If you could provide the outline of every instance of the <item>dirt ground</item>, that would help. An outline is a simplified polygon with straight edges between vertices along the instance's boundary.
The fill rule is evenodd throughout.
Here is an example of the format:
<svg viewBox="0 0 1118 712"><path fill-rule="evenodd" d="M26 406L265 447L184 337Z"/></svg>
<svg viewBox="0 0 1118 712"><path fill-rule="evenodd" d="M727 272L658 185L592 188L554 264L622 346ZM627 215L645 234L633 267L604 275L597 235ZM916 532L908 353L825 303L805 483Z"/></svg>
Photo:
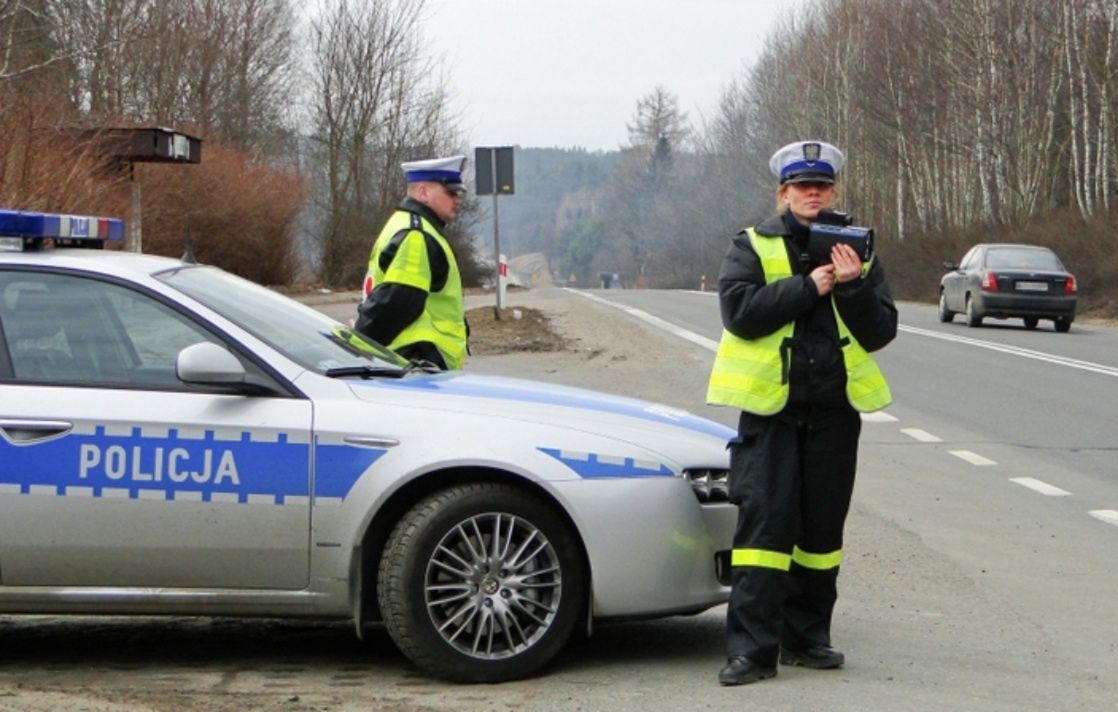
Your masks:
<svg viewBox="0 0 1118 712"><path fill-rule="evenodd" d="M538 309L527 307L506 307L500 310L499 319L496 305L485 307L476 307L467 311L467 321L470 327L470 342L471 354L477 356L495 355L519 352L544 352L570 350L571 346L567 339L557 333L549 317Z"/></svg>

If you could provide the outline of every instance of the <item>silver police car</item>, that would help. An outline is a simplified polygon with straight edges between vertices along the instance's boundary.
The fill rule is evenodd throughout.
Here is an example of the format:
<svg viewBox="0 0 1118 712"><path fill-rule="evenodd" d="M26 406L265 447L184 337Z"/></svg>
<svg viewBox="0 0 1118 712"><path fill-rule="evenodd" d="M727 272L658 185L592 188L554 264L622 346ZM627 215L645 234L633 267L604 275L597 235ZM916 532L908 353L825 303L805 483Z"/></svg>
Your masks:
<svg viewBox="0 0 1118 712"><path fill-rule="evenodd" d="M730 429L674 408L585 390L514 379L428 371L303 305L220 270L177 260L98 248L124 234L120 220L0 211L0 613L40 613L300 616L352 620L359 635L367 624L380 622L410 660L435 675L458 681L501 681L529 675L548 663L576 628L602 619L696 613L726 599L728 548L737 510L725 501Z"/></svg>

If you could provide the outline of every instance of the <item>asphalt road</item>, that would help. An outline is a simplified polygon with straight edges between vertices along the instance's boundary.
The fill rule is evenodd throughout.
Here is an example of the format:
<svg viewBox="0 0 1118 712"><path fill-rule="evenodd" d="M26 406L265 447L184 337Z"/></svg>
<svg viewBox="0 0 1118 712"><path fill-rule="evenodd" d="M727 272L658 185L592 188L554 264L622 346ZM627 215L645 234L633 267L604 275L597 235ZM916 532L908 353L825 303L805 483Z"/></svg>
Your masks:
<svg viewBox="0 0 1118 712"><path fill-rule="evenodd" d="M1008 326L977 329L939 324L931 307L902 305L902 334L879 357L897 399L882 417L868 419L863 432L858 486L848 526L834 635L849 660L841 671L782 669L776 679L744 688L718 688L714 677L722 662L723 607L693 617L600 626L589 639L573 641L541 677L501 685L457 686L427 679L412 668L379 629L359 643L348 626L268 621L0 617L0 710L120 710L739 710L753 706L773 710L1110 710L1118 696L1117 526L1100 513L1118 510L1118 475L1112 462L1118 391L1118 331L1077 323L1067 335ZM733 424L733 412L704 406L705 383L719 329L714 296L687 292L546 290L510 294L510 304L544 309L576 346L571 352L475 358L468 368L594 387L660 401ZM352 315L352 302L319 307L344 319Z"/></svg>
<svg viewBox="0 0 1118 712"><path fill-rule="evenodd" d="M989 321L983 329L939 322L933 306L902 304L900 336L878 356L896 400L884 413L867 418L861 442L859 480L848 528L834 640L848 653L847 668L832 676L782 670L777 683L750 687L748 701L784 708L914 710L1048 710L1110 708L1118 692L1118 566L1118 473L1113 452L1118 446L1118 329L1076 322L1069 334L1055 334L1049 322L1030 332L1017 321ZM599 358L599 369L530 368L541 356L477 363L473 367L588 385L670 403L733 425L734 413L703 404L706 378L720 328L716 299L712 293L645 290L563 291L562 297L591 303L599 331L625 356L621 363ZM710 687L720 659L721 608L693 619L676 619L624 630L616 647L610 634L596 636L566 663L579 671L587 654L601 661L592 678L635 700L633 707L675 710L702 699L701 708L729 709L736 697ZM511 302L555 307L563 300L545 293L511 295ZM562 689L570 667L537 681L540 690ZM634 672L632 647L641 649L647 674ZM653 342L637 340L633 327ZM654 382L640 375L655 371Z"/></svg>
<svg viewBox="0 0 1118 712"><path fill-rule="evenodd" d="M919 674L909 681L912 708L929 709L918 695L932 679L942 689L926 700L951 709L1068 709L1112 706L1118 674L1118 566L1118 468L1116 464L1118 409L1118 331L1108 326L1076 323L1069 334L1056 334L1047 322L1037 331L1026 331L1019 321L991 321L976 330L959 323L940 324L933 306L902 304L899 338L877 356L896 398L881 418L869 418L864 428L856 506L861 513L890 525L884 535L913 543L912 555L888 570L872 567L864 573L878 580L852 581L861 566L858 558L844 560L844 590L869 583L873 592L898 586L899 601L889 601L889 614L906 607L912 621L923 619L897 641L894 626L878 624L870 601L840 601L839 633L847 627L877 655L888 642ZM702 350L701 339L716 340L720 331L715 295L683 292L601 291L588 295L625 308L628 316L698 336L685 343ZM847 532L855 540L861 533L857 511ZM890 542L870 540L867 555ZM848 554L859 557L858 542L847 544ZM965 701L967 687L983 697Z"/></svg>

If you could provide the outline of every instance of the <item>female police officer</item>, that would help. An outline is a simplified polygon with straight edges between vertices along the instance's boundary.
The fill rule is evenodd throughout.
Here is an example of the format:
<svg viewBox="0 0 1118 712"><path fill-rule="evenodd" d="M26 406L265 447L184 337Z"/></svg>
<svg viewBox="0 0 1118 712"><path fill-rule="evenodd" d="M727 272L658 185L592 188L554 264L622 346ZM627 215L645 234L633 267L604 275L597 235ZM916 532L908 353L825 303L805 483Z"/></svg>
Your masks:
<svg viewBox="0 0 1118 712"><path fill-rule="evenodd" d="M835 201L835 179L845 159L836 147L820 141L801 141L784 146L773 155L769 167L779 180L778 203L780 213L735 236L720 268L719 289L723 333L710 379L708 402L742 409L737 436L730 444L730 496L739 508L732 555L733 581L727 616L728 664L718 673L721 685L745 684L775 676L777 662L819 669L840 667L845 656L831 647L830 629L845 521L853 488L862 412L877 410L892 402L888 386L869 353L885 346L897 333L897 313L878 259L865 263L849 245L835 244L828 264L813 264L808 249L809 225Z"/></svg>

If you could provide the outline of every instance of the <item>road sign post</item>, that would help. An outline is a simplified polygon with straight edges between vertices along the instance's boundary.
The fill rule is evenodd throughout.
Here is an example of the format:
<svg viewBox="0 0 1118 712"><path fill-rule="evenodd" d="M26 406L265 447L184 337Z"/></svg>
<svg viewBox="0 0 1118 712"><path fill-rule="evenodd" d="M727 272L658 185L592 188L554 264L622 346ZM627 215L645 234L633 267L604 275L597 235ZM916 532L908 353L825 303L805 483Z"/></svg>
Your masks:
<svg viewBox="0 0 1118 712"><path fill-rule="evenodd" d="M494 270L496 299L496 318L500 320L500 310L504 308L504 293L502 282L507 277L502 273L504 269L500 246L499 227L498 196L514 194L514 170L513 147L509 146L500 147L475 147L475 174L477 195L493 195Z"/></svg>

